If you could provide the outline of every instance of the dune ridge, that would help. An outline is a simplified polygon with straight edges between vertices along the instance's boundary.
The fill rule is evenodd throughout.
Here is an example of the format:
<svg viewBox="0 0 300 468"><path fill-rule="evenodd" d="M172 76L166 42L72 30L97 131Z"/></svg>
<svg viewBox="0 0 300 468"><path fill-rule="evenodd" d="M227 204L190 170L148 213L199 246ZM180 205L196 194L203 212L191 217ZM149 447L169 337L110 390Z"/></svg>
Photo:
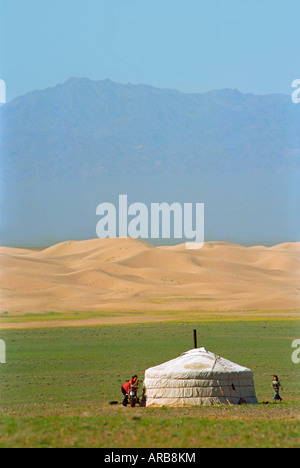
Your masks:
<svg viewBox="0 0 300 468"><path fill-rule="evenodd" d="M41 251L0 247L0 264L1 284L0 313L13 312L17 314L50 312L116 310L151 310L155 311L174 310L276 310L298 309L300 305L300 242L280 244L272 247L256 246L249 247L223 242L207 242L200 250L187 250L184 244L164 247L156 247L144 241L127 238L117 239L95 239L84 241L69 241L52 246Z"/></svg>

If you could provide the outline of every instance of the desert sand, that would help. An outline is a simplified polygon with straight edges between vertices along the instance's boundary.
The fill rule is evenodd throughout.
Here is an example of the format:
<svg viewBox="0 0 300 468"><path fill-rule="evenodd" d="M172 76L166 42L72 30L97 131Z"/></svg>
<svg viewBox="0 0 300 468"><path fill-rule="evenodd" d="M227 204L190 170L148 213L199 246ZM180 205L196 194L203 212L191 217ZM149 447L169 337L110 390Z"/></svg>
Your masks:
<svg viewBox="0 0 300 468"><path fill-rule="evenodd" d="M248 247L222 242L207 242L200 250L187 250L185 244L165 247L156 247L144 241L125 238L121 239L101 239L65 242L40 251L4 247L0 248L1 296L0 313L39 314L43 312L90 311L118 310L123 311L185 311L208 310L216 311L257 310L297 310L300 305L300 242L280 244L272 247L256 246Z"/></svg>
<svg viewBox="0 0 300 468"><path fill-rule="evenodd" d="M114 310L125 311L179 311L210 310L214 311L245 310L287 310L298 309L300 305L300 242L282 244L271 247L257 246L249 247L223 242L207 242L200 250L187 250L184 244L166 247L156 247L144 241L127 238L125 239L96 239L84 241L73 241L61 243L40 251L0 247L1 296L0 313L31 314L39 314L43 312L96 311Z"/></svg>

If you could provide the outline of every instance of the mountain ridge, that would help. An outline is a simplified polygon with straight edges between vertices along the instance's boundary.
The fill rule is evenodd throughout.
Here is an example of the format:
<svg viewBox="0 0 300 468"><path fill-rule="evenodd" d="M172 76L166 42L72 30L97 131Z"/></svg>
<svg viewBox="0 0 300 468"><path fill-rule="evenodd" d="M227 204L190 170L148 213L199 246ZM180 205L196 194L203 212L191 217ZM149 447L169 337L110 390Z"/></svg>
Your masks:
<svg viewBox="0 0 300 468"><path fill-rule="evenodd" d="M96 84L104 83L131 88L137 88L137 87L160 92L164 92L165 91L188 96L210 95L210 94L226 92L234 94L235 93L243 96L266 97L272 97L277 96L287 100L291 99L289 95L284 93L268 93L264 94L249 92L243 92L236 88L213 88L202 92L191 91L187 92L176 88L171 88L156 86L144 83L132 83L130 82L124 83L112 80L108 78L104 79L98 79L96 80L82 76L71 76L71 77L61 82L54 85L49 85L42 88L32 90L23 93L6 102L6 104L10 104L17 100L34 93L42 93L48 90L54 90L69 84L97 83Z"/></svg>
<svg viewBox="0 0 300 468"><path fill-rule="evenodd" d="M119 84L109 80L94 81L86 78L72 78L54 87L28 93L0 107L0 115L2 131L0 135L0 170L3 177L2 243L12 242L21 245L27 245L31 234L39 245L76 237L88 238L94 236L96 221L95 214L96 206L103 201L115 201L119 194L125 193L135 201L205 202L210 212L211 220L207 223L210 239L239 241L248 235L249 223L258 225L250 243L266 242L265 211L271 212L270 231L276 235L269 242L277 243L296 239L297 226L292 216L275 228L277 207L285 218L288 200L296 196L292 177L299 171L300 149L300 113L288 96L243 94L237 90L214 90L200 94L157 88L147 85ZM250 205L256 206L261 221L254 220L254 211L244 227L232 222L233 213L239 212L238 217L254 209ZM228 214L225 229L220 228L226 200ZM21 238L20 223L25 237ZM278 194L282 194L282 200L277 201ZM266 207L260 205L263 198Z"/></svg>

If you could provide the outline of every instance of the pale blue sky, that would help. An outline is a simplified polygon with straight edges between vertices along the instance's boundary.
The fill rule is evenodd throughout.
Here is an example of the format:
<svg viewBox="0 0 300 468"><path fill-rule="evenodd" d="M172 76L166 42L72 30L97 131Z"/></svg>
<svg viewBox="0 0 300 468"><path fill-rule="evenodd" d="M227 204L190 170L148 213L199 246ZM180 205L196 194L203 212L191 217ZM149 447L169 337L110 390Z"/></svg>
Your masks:
<svg viewBox="0 0 300 468"><path fill-rule="evenodd" d="M291 93L291 81L300 77L299 45L300 41L300 1L294 0L145 0L0 0L0 77L6 81L8 100L29 91L55 85L73 76L82 76L94 79L109 79L123 83L142 83L165 88L174 88L187 92L199 92L227 87L260 94L277 93Z"/></svg>

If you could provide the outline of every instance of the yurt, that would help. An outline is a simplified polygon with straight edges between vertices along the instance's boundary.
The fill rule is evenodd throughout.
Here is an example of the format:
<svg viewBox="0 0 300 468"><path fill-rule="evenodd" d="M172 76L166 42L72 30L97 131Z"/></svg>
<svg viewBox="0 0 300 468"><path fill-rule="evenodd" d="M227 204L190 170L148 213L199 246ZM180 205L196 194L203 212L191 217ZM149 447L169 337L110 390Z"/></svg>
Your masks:
<svg viewBox="0 0 300 468"><path fill-rule="evenodd" d="M175 359L151 368L147 369L145 373L144 385L146 396L146 406L185 406L231 404L241 404L243 403L254 404L258 403L255 391L252 371L208 351L204 348L196 348L184 353Z"/></svg>

